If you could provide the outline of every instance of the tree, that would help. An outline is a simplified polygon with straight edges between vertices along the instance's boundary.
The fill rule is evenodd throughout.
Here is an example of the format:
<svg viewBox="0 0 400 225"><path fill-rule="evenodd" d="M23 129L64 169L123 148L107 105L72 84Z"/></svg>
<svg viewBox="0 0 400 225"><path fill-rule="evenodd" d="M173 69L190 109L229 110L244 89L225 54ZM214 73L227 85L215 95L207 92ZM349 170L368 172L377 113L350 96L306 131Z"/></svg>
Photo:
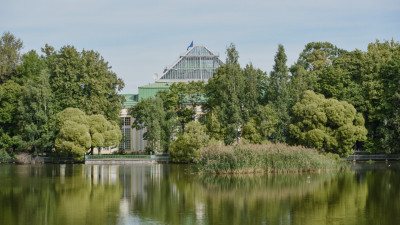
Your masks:
<svg viewBox="0 0 400 225"><path fill-rule="evenodd" d="M37 79L40 75L43 70L47 69L46 61L33 50L32 50L22 56L21 59L21 63L17 66L16 71L17 76L13 79L17 82L22 85L26 82L27 79Z"/></svg>
<svg viewBox="0 0 400 225"><path fill-rule="evenodd" d="M93 153L93 149L96 148L114 146L118 145L122 135L117 124L112 121L107 121L103 115L95 115L87 116L82 110L75 108L68 108L57 114L57 129L58 133L55 141L55 145L58 152L63 155L71 155L80 160L86 152L90 149L89 153Z"/></svg>
<svg viewBox="0 0 400 225"><path fill-rule="evenodd" d="M231 44L227 49L227 57L226 64L219 67L213 77L208 82L206 86L206 95L208 98L204 107L210 114L214 109L218 108L215 114L221 125L221 130L223 134L224 141L227 145L239 140L241 127L243 124L243 119L242 110L244 110L244 102L243 104L245 85L243 71L238 63L238 54L235 45Z"/></svg>
<svg viewBox="0 0 400 225"><path fill-rule="evenodd" d="M295 104L301 100L301 97L305 90L314 90L314 80L311 75L311 73L307 71L304 67L298 64L294 65L290 67L291 78L289 82L290 98L290 105L291 107Z"/></svg>
<svg viewBox="0 0 400 225"><path fill-rule="evenodd" d="M289 106L290 102L289 95L289 78L288 69L286 65L287 59L283 45L279 45L278 50L275 56L275 63L273 67L273 70L270 75L266 98L268 103L271 104L276 111L278 115L279 119L277 124L277 128L274 136L275 141L285 142L288 135L288 129L290 117L289 116Z"/></svg>
<svg viewBox="0 0 400 225"><path fill-rule="evenodd" d="M15 150L19 150L21 147L20 137L13 137L19 134L18 129L18 121L16 113L18 106L18 100L21 96L22 88L21 86L12 80L8 80L8 81L0 85L0 136L1 148L5 149L11 153Z"/></svg>
<svg viewBox="0 0 400 225"><path fill-rule="evenodd" d="M124 85L123 81L113 72L107 62L102 58L98 52L85 50L78 52L73 46L65 46L57 52L49 51L50 56L47 56L47 63L49 67L50 77L50 83L58 104L58 111L70 107L81 108L87 115L99 114L105 115L108 120L119 121L119 114L123 97L117 94L122 89Z"/></svg>
<svg viewBox="0 0 400 225"><path fill-rule="evenodd" d="M374 152L379 152L385 149L382 145L382 139L385 139L385 132L381 132L385 129L387 118L386 98L388 97L392 99L394 93L392 88L387 88L391 84L396 86L396 78L391 74L390 70L382 71L382 69L387 67L387 65L395 54L400 55L400 47L399 42L389 41L381 42L377 41L368 45L368 51L365 56L365 60L362 68L363 76L361 87L364 98L363 112L367 120L366 125L369 132L368 139L366 145L369 151Z"/></svg>
<svg viewBox="0 0 400 225"><path fill-rule="evenodd" d="M256 114L243 126L243 136L241 136L250 142L250 143L255 144L259 144L268 142L270 140L276 129L276 125L278 122L278 116L274 109L269 105L263 106L259 104L256 110Z"/></svg>
<svg viewBox="0 0 400 225"><path fill-rule="evenodd" d="M400 153L400 89L400 52L393 56L382 69L380 72L380 76L383 84L386 84L385 89L383 93L383 97L380 104L382 111L380 112L382 124L379 127L377 131L378 135L380 136L379 141L380 146L384 149L386 153Z"/></svg>
<svg viewBox="0 0 400 225"><path fill-rule="evenodd" d="M57 114L57 127L58 133L55 142L55 146L58 152L62 155L71 155L75 158L79 160L83 158L85 152L90 148L92 143L91 138L89 131L89 126L87 117L85 113L79 109L75 108L67 108Z"/></svg>
<svg viewBox="0 0 400 225"><path fill-rule="evenodd" d="M301 65L305 69L308 71L316 71L329 65L331 65L335 58L337 58L340 54L346 52L343 50L338 48L334 45L328 42L311 42L306 45L305 48L300 55L297 64Z"/></svg>
<svg viewBox="0 0 400 225"><path fill-rule="evenodd" d="M290 69L291 74L290 87L291 106L300 101L302 93L307 90L319 91L317 86L319 81L324 81L324 79L319 79L324 72L322 71L328 67L332 66L336 59L347 52L343 50L328 42L311 42L306 45L304 49L301 53L296 63Z"/></svg>
<svg viewBox="0 0 400 225"><path fill-rule="evenodd" d="M195 82L191 81L192 82L186 83L180 82L172 84L168 90L159 91L157 94L158 97L162 99L164 109L167 113L169 110L173 111L166 114L170 115L169 118L174 118L175 114L177 116L181 126L183 132L185 128L185 125L189 122L195 120L196 112L196 107L200 105L203 101L204 95L204 81Z"/></svg>
<svg viewBox="0 0 400 225"><path fill-rule="evenodd" d="M42 70L40 71L35 71L25 83L23 87L22 95L18 103L18 116L22 139L26 144L26 150L36 153L40 151L50 150L54 146L55 132L55 126L53 118L55 114L54 104L55 106L54 95L50 87L49 78L49 74L47 70ZM38 75L34 74L36 73L41 73Z"/></svg>
<svg viewBox="0 0 400 225"><path fill-rule="evenodd" d="M164 132L162 128L165 120L165 113L162 100L158 97L152 98L143 99L136 105L131 109L130 113L134 119L132 126L137 129L145 129L145 134L144 132L143 138L148 141L148 150L155 152L162 151L161 146L161 141L164 135L163 132Z"/></svg>
<svg viewBox="0 0 400 225"><path fill-rule="evenodd" d="M4 83L12 77L15 73L17 66L20 61L20 50L21 50L23 46L23 42L19 39L18 40L15 36L8 32L7 33L6 31L0 39L0 85Z"/></svg>
<svg viewBox="0 0 400 225"><path fill-rule="evenodd" d="M255 69L252 64L245 66L243 73L245 85L244 90L244 96L241 96L243 103L243 114L244 112L243 119L246 121L248 121L250 117L254 116L257 110L257 106L264 103L263 99L266 94L266 83L267 77L265 73L259 69Z"/></svg>
<svg viewBox="0 0 400 225"><path fill-rule="evenodd" d="M322 94L316 94L312 91L306 91L303 95L301 102L294 105L292 109L293 121L289 128L292 138L302 145L316 148L327 152L331 152L346 156L353 153L353 148L357 141L365 141L367 132L364 126L364 119L361 113L358 113L352 105L344 101L339 101L335 99L326 99Z"/></svg>
<svg viewBox="0 0 400 225"><path fill-rule="evenodd" d="M89 116L88 115L89 131L91 139L90 154L93 154L94 147L98 149L98 153L100 154L101 148L106 147L114 146L118 146L119 143L122 138L122 135L119 127L116 123L112 121L108 121L103 115L93 115Z"/></svg>
<svg viewBox="0 0 400 225"><path fill-rule="evenodd" d="M209 142L210 138L206 133L205 127L198 122L192 121L186 125L186 129L183 135L179 136L172 144L169 151L169 154L173 162L184 163L191 163L199 156L199 152L201 148L207 146Z"/></svg>

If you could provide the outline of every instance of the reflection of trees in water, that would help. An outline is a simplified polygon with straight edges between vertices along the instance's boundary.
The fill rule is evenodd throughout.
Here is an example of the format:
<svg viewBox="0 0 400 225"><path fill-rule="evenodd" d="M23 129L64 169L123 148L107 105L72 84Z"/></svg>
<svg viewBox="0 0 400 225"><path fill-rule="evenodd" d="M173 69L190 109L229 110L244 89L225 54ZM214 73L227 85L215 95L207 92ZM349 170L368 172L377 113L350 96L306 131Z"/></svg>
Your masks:
<svg viewBox="0 0 400 225"><path fill-rule="evenodd" d="M400 219L400 187L399 166L395 169L387 170L378 170L375 174L370 171L366 173L366 181L368 189L366 205L365 213L367 217L367 221L371 221L367 224L372 224L372 221L380 221L381 224L394 224L399 223Z"/></svg>
<svg viewBox="0 0 400 225"><path fill-rule="evenodd" d="M190 167L184 166L165 166L163 176L147 183L144 189L148 198L144 202L141 197L134 198L134 213L143 218L151 218L157 222L174 224L191 223L201 220L205 223L214 224L218 223L229 224L242 223L244 210L246 207L245 221L256 224L265 221L272 223L279 221L291 213L293 202L300 202L304 198L324 189L328 185L338 176L337 172L317 174L311 174L249 175L232 175L228 176L198 175L190 172Z"/></svg>
<svg viewBox="0 0 400 225"><path fill-rule="evenodd" d="M61 165L19 166L11 166L11 172L6 176L14 178L2 180L0 187L0 224L67 224L116 224L120 198L121 194L121 187L115 184L113 185L105 183L96 185L91 177L102 177L102 175L96 174L88 174L84 165Z"/></svg>
<svg viewBox="0 0 400 225"><path fill-rule="evenodd" d="M323 173L303 174L260 174L223 176L207 175L200 175L191 172L191 167L186 165L158 165L104 166L66 165L24 166L2 165L0 169L0 224L120 224L127 221L142 223L147 221L164 224L240 224L244 222L250 224L374 224L378 221L382 224L395 224L399 221L400 201L400 189L399 168L393 164L388 171L388 165L373 171L361 169Z"/></svg>
<svg viewBox="0 0 400 225"><path fill-rule="evenodd" d="M240 224L244 221L248 224L258 224L262 223L273 224L336 224L367 224L377 220L364 215L370 206L375 213L384 216L384 207L382 198L390 198L390 193L381 192L376 194L378 198L372 204L370 192L376 190L386 185L376 186L366 181L388 183L393 185L394 190L399 190L399 185L393 181L397 175L389 175L388 180L380 180L381 178L357 180L357 172L349 170L333 172L305 174L229 175L230 176L199 175L190 173L189 167L183 166L165 166L165 173L160 177L146 184L145 189L147 201L135 200L133 204L136 215L143 218L150 218L161 223L180 224L189 223L220 224ZM390 210L393 219L399 217L393 213L399 211L400 200L397 193L396 198L389 206L394 207ZM374 173L370 172L371 176L375 177ZM393 222L397 220L387 220Z"/></svg>
<svg viewBox="0 0 400 225"><path fill-rule="evenodd" d="M238 223L243 220L250 224L258 224L267 222L267 224L289 224L295 221L302 221L293 217L295 216L293 207L295 203L302 202L307 198L322 190L337 178L339 172L328 172L319 174L280 174L258 175L234 176L205 176L202 180L204 183L205 193L207 193L207 201L211 203L211 207L208 211L217 221L215 222L229 221L232 223Z"/></svg>

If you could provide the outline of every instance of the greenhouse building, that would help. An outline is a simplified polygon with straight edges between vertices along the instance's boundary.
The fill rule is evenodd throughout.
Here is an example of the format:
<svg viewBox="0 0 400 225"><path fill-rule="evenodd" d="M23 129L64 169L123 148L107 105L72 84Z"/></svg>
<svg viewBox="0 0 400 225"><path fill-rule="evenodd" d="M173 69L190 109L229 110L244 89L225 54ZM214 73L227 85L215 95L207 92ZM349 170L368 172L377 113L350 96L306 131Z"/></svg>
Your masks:
<svg viewBox="0 0 400 225"><path fill-rule="evenodd" d="M209 78L211 78L219 66L223 65L223 63L219 58L219 56L213 53L207 48L203 46L190 46L187 50L185 54L181 55L175 63L170 67L165 68L161 77L155 77L155 83L149 84L138 88L138 94L124 94L125 100L124 106L121 112L120 117L122 124L121 130L123 135L123 138L119 145L119 149L129 152L135 152L144 151L147 143L143 138L144 130L137 130L131 127L133 120L128 113L129 108L133 107L139 101L144 98L155 97L158 91L163 90L167 90L172 83L180 82L199 81L203 81L207 82Z"/></svg>

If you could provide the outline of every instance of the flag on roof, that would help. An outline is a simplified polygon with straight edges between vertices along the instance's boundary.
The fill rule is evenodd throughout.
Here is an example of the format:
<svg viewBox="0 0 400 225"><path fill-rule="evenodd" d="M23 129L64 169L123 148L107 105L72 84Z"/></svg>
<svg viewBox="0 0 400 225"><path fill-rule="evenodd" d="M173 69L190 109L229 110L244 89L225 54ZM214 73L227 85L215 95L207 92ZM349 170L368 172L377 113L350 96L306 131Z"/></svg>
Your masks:
<svg viewBox="0 0 400 225"><path fill-rule="evenodd" d="M189 48L193 47L193 40L191 43L187 48L188 51L189 49Z"/></svg>

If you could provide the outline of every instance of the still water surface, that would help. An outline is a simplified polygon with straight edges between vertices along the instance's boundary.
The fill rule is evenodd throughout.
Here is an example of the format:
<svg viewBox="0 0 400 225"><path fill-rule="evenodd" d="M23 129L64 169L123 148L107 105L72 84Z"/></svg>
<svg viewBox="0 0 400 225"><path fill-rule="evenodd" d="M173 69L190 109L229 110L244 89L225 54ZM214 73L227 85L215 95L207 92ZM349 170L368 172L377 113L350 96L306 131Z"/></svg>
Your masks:
<svg viewBox="0 0 400 225"><path fill-rule="evenodd" d="M0 165L0 224L8 225L33 224L48 225L155 224L303 224L309 225L332 224L400 224L400 163L376 163L374 164L355 164L347 171L306 174L282 174L227 176L199 175L192 172L191 166L158 164L126 165Z"/></svg>

